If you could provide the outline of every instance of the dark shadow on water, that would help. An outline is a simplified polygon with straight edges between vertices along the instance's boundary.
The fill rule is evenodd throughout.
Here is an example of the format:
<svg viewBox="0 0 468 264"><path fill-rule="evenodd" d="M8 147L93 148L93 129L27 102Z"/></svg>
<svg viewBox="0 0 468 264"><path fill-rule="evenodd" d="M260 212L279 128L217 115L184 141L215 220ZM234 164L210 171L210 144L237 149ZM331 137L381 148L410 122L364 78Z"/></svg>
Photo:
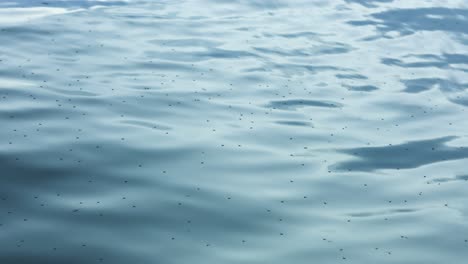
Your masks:
<svg viewBox="0 0 468 264"><path fill-rule="evenodd" d="M404 92L413 93L417 93L429 90L438 84L439 89L444 92L456 92L463 91L468 89L468 83L463 84L455 81L438 78L420 78L418 79L414 79L402 80L405 86Z"/></svg>
<svg viewBox="0 0 468 264"><path fill-rule="evenodd" d="M402 80L402 81L405 86L405 88L402 92L413 93L417 93L426 91L432 89L434 85L438 84L442 80L438 78L418 78L420 79L416 79Z"/></svg>
<svg viewBox="0 0 468 264"><path fill-rule="evenodd" d="M372 171L382 169L407 169L414 168L438 162L468 158L468 148L464 147L459 147L447 146L446 144L457 137L446 137L424 140L407 142L402 144L376 147L365 147L340 150L340 152L348 154L357 158L357 159L341 162L332 166L332 169L338 170L363 171Z"/></svg>
<svg viewBox="0 0 468 264"><path fill-rule="evenodd" d="M451 65L464 64L468 64L468 55L462 54L444 54L440 55L426 54L420 55L409 55L404 57L415 57L424 60L415 62L406 62L400 59L390 58L383 58L382 63L389 66L396 66L408 68L416 68L433 67L447 69L454 69ZM467 71L463 69L459 70Z"/></svg>
<svg viewBox="0 0 468 264"><path fill-rule="evenodd" d="M392 210L373 212L364 212L352 213L348 214L349 216L354 217L359 217L357 218L366 217L370 217L386 215L390 215L406 213L411 213L416 212L419 210L417 209L392 209Z"/></svg>
<svg viewBox="0 0 468 264"><path fill-rule="evenodd" d="M383 64L390 66L397 66L407 68L423 68L428 67L445 68L449 66L447 63L440 61L431 61L411 62L407 63L402 60L398 59L390 58L384 58L381 60Z"/></svg>
<svg viewBox="0 0 468 264"><path fill-rule="evenodd" d="M348 23L355 26L363 26L374 25L379 32L384 33L391 31L397 31L404 35L408 35L420 31L442 31L456 33L468 33L468 9L454 9L438 7L432 8L398 9L397 9L371 14L372 19L367 20L349 21ZM365 3L369 1L361 1Z"/></svg>
<svg viewBox="0 0 468 264"><path fill-rule="evenodd" d="M360 74L336 74L335 76L340 79L369 79L365 76Z"/></svg>
<svg viewBox="0 0 468 264"><path fill-rule="evenodd" d="M156 51L146 51L145 54L148 58L161 60L176 61L185 61L192 62L197 61L202 61L214 59L230 59L253 58L259 58L260 56L254 53L247 52L243 51L229 50L219 48L205 47L205 51L187 52L181 52L171 53Z"/></svg>
<svg viewBox="0 0 468 264"><path fill-rule="evenodd" d="M269 108L288 110L291 110L303 107L311 106L312 107L336 108L343 106L342 105L338 103L334 102L324 101L309 100L297 99L294 99L290 100L282 100L272 101L268 104L265 106Z"/></svg>
<svg viewBox="0 0 468 264"><path fill-rule="evenodd" d="M468 175L459 175L453 178L437 178L433 180L432 181L432 182L439 183L447 182L458 181L468 181Z"/></svg>
<svg viewBox="0 0 468 264"><path fill-rule="evenodd" d="M347 90L354 91L367 92L371 92L379 89L378 88L378 87L371 85L362 85L360 86L345 86L349 89Z"/></svg>
<svg viewBox="0 0 468 264"><path fill-rule="evenodd" d="M312 127L314 126L309 122L295 121L276 121L275 123L282 125L293 126Z"/></svg>
<svg viewBox="0 0 468 264"><path fill-rule="evenodd" d="M402 92L411 93L418 93L427 91L436 87L447 96L449 101L456 104L464 106L468 106L468 99L463 94L468 88L468 83L460 83L454 80L450 80L438 78L420 78L416 79L401 80L405 87Z"/></svg>

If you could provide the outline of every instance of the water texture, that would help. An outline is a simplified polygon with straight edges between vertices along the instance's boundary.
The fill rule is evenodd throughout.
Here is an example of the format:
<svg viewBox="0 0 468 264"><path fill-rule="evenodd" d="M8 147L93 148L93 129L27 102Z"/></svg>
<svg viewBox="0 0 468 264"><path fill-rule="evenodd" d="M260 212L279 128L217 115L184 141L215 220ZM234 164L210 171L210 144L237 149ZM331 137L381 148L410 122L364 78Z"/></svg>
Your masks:
<svg viewBox="0 0 468 264"><path fill-rule="evenodd" d="M427 264L466 263L468 256L468 4L466 0L284 0L70 1L8 1L0 3L0 264L41 263L110 263L114 264L189 263L331 263Z"/></svg>

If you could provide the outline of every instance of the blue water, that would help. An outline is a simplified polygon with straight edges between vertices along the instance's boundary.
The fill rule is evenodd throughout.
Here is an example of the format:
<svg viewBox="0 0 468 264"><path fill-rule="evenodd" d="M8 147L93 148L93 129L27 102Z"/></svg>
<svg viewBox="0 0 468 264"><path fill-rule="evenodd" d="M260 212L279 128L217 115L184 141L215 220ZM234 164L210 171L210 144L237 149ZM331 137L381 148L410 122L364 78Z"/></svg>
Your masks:
<svg viewBox="0 0 468 264"><path fill-rule="evenodd" d="M462 264L468 261L468 2L464 0L287 0L73 1L1 1L0 6L0 264L35 263L110 263L114 264L183 263L297 263Z"/></svg>

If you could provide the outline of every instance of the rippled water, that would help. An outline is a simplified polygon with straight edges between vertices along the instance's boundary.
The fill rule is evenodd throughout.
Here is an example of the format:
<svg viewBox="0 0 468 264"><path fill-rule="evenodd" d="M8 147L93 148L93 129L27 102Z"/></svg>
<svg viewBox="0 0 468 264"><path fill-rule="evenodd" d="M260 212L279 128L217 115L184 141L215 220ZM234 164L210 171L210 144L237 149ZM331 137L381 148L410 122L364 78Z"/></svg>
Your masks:
<svg viewBox="0 0 468 264"><path fill-rule="evenodd" d="M464 0L431 1L411 0L303 0L91 1L11 1L0 3L0 263L359 263L467 263L468 253L468 3Z"/></svg>

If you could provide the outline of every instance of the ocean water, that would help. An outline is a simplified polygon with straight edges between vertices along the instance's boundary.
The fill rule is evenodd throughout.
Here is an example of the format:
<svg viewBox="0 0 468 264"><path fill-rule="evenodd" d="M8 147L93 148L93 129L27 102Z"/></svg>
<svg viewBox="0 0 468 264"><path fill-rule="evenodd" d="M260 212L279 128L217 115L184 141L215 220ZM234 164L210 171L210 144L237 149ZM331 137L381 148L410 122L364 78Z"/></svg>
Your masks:
<svg viewBox="0 0 468 264"><path fill-rule="evenodd" d="M45 263L179 264L184 263L271 263L351 263L460 264L468 262L468 2L464 0L245 0L27 1L9 0L0 2L0 264Z"/></svg>

